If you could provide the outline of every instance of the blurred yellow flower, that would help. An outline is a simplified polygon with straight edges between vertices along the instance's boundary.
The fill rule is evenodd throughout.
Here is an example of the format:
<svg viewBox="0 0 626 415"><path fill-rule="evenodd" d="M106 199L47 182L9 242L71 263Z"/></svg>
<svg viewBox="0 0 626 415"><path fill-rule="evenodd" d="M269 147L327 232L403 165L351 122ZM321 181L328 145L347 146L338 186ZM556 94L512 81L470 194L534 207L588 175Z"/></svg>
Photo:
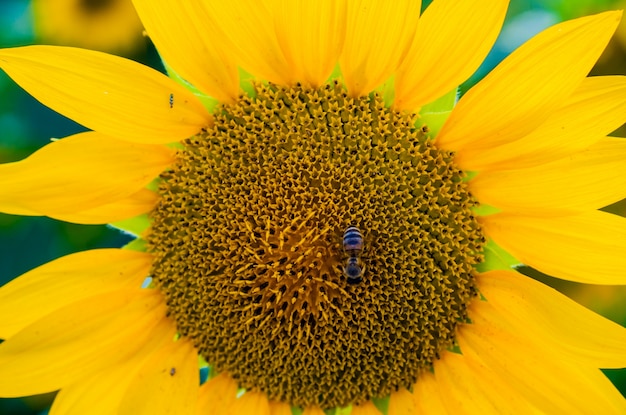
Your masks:
<svg viewBox="0 0 626 415"><path fill-rule="evenodd" d="M35 33L38 42L44 43L79 47L121 54L128 54L145 47L142 24L134 8L131 0L33 0L32 9Z"/></svg>
<svg viewBox="0 0 626 415"><path fill-rule="evenodd" d="M619 23L621 12L610 12L568 21L547 29L519 48L459 100L441 126L437 120L448 115L442 105L484 60L502 25L508 0L435 0L420 17L417 1L278 1L183 2L134 0L138 14L176 81L138 63L98 52L62 47L37 46L0 50L0 68L44 104L93 130L51 143L23 161L0 166L0 210L10 214L39 215L80 223L117 223L140 237L126 249L99 249L66 256L27 273L0 290L0 397L14 397L60 390L50 414L78 413L283 414L318 414L335 407L353 415L419 413L626 413L626 401L598 368L626 367L626 329L580 306L547 286L508 269L479 272L485 250L500 253L495 243L527 265L566 280L606 285L626 283L626 219L597 210L626 196L626 141L606 136L625 121L626 77L586 77ZM348 226L359 227L363 241L341 243ZM199 386L198 358L210 364L210 380ZM345 275L348 262L358 264L357 279ZM240 68L256 79L240 85ZM209 112L210 96L221 103ZM136 218L149 214L145 227Z"/></svg>

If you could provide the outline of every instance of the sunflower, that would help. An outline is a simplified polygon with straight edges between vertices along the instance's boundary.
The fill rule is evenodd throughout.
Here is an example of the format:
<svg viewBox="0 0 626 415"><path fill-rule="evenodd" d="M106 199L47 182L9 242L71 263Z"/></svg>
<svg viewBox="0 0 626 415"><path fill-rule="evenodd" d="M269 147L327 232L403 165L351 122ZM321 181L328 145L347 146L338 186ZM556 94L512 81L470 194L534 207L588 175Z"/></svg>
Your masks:
<svg viewBox="0 0 626 415"><path fill-rule="evenodd" d="M145 44L142 34L143 28L140 20L130 0L33 0L31 7L35 34L39 42L74 46L111 52L128 54L143 48Z"/></svg>
<svg viewBox="0 0 626 415"><path fill-rule="evenodd" d="M63 257L29 272L0 289L0 397L14 397L60 390L50 413L312 414L493 413L626 413L626 402L599 369L626 367L626 330L510 268L511 258L562 279L593 284L624 284L626 219L597 210L626 195L626 141L606 136L622 124L626 113L626 79L621 76L586 78L621 19L621 12L608 12L555 25L528 41L455 103L456 87L474 73L496 39L509 3L503 0L435 0L422 15L417 1L275 1L185 2L134 0L137 11L168 68L169 77L137 63L98 52L62 47L35 46L0 50L0 66L39 101L93 130L52 142L24 160L0 166L0 210L10 214L39 215L80 223L111 223L138 236L126 248L91 250Z"/></svg>

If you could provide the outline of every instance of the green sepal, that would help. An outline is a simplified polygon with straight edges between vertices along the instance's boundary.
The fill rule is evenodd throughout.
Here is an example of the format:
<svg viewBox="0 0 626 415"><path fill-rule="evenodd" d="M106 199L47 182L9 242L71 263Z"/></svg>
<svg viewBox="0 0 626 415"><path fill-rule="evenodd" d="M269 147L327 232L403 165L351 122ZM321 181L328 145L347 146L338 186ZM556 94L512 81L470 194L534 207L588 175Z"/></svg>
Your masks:
<svg viewBox="0 0 626 415"><path fill-rule="evenodd" d="M484 272L494 270L511 270L522 263L505 250L497 245L493 240L489 240L484 249L484 254L485 258L483 262L477 265L477 269L481 272Z"/></svg>
<svg viewBox="0 0 626 415"><path fill-rule="evenodd" d="M424 125L428 126L431 136L436 137L453 109L457 101L458 92L458 88L454 88L453 90L434 101L423 106L419 113L421 118L417 120L418 128Z"/></svg>
<svg viewBox="0 0 626 415"><path fill-rule="evenodd" d="M372 398L372 402L381 413L383 415L388 415L389 405L390 396L387 396L383 398Z"/></svg>
<svg viewBox="0 0 626 415"><path fill-rule="evenodd" d="M122 249L132 250L141 252L145 252L147 251L146 246L146 241L140 238L137 238L124 246Z"/></svg>
<svg viewBox="0 0 626 415"><path fill-rule="evenodd" d="M462 354L462 351L460 347L457 343L455 343L453 344L446 349L449 351L449 352L458 354ZM433 372L434 374L434 370L432 370Z"/></svg>
<svg viewBox="0 0 626 415"><path fill-rule="evenodd" d="M257 93L254 84L255 79L253 75L244 70L239 67L239 80L240 88L249 96L253 98L256 97Z"/></svg>
<svg viewBox="0 0 626 415"><path fill-rule="evenodd" d="M486 216L501 212L500 211L500 210L492 206L484 204L480 204L480 205L473 208L472 211L475 215L480 216ZM472 180L470 179L474 177L477 175L473 172L469 172L466 177L467 181Z"/></svg>
<svg viewBox="0 0 626 415"><path fill-rule="evenodd" d="M350 415L352 412L352 407L351 405L346 407L340 408L335 408L335 412L334 415Z"/></svg>
<svg viewBox="0 0 626 415"><path fill-rule="evenodd" d="M128 219L112 223L107 226L109 226L134 236L137 237L142 235L149 227L151 222L147 214L143 214L138 216Z"/></svg>
<svg viewBox="0 0 626 415"><path fill-rule="evenodd" d="M333 80L339 80L345 86L345 82L343 78L343 73L342 75L341 69L338 63L337 63L333 69L333 70L328 80L329 83L332 83Z"/></svg>
<svg viewBox="0 0 626 415"><path fill-rule="evenodd" d="M303 413L303 409L298 407L291 407L291 409L292 415L302 415Z"/></svg>
<svg viewBox="0 0 626 415"><path fill-rule="evenodd" d="M376 90L380 95L383 99L385 106L389 108L391 107L394 101L395 97L395 76L391 76L380 86Z"/></svg>
<svg viewBox="0 0 626 415"><path fill-rule="evenodd" d="M190 91L201 101L203 105L208 111L212 113L219 104L218 100L203 93L188 82L183 78L166 62L163 59L162 62L169 77Z"/></svg>

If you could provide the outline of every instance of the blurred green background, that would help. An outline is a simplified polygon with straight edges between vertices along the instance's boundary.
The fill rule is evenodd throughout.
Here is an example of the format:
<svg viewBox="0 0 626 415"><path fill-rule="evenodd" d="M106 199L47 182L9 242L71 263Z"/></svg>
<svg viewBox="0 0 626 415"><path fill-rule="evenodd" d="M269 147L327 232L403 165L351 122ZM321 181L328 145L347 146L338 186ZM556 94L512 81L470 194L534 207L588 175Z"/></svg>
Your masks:
<svg viewBox="0 0 626 415"><path fill-rule="evenodd" d="M36 44L58 44L96 49L128 57L158 69L162 70L158 55L148 39L143 36L140 24L129 6L131 0L0 0L0 48ZM39 217L23 217L0 214L0 285L39 265L69 253L100 247L118 247L128 242L129 238L106 226L77 225ZM44 107L13 83L4 73L0 71L0 164L20 160L50 141L51 137L64 137L86 129ZM534 34L557 22L607 10L626 8L626 0L511 0L508 16L499 40L481 68L461 89L465 91L512 51ZM584 305L626 326L626 288L589 286L559 281L542 275L531 269L523 269L525 273L553 285ZM595 75L626 74L626 25L623 21L617 33L591 74ZM52 394L21 399L0 399L0 415L46 414L52 398ZM606 371L612 381L626 394L626 370ZM622 202L607 208L611 212L626 216L626 203ZM626 130L623 126L615 135L626 137Z"/></svg>

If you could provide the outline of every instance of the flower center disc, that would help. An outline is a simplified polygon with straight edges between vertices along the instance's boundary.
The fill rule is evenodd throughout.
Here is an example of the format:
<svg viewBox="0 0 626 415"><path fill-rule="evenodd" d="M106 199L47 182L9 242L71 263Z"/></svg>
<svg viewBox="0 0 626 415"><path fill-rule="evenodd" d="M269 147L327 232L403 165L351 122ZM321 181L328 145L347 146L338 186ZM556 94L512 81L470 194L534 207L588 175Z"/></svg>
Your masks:
<svg viewBox="0 0 626 415"><path fill-rule="evenodd" d="M115 0L79 0L77 4L79 10L80 10L86 14L98 14L110 9L115 2Z"/></svg>
<svg viewBox="0 0 626 415"><path fill-rule="evenodd" d="M221 107L210 130L186 141L175 166L163 175L160 187L161 202L155 210L147 247L156 256L152 272L156 284L165 294L170 312L181 334L190 338L215 371L229 373L242 388L264 392L268 397L298 406L340 407L384 396L401 387L411 388L421 371L428 369L441 350L453 345L456 324L466 318L466 306L476 293L473 266L480 261L484 238L471 209L475 205L450 152L438 150L423 130L415 129L415 116L388 110L379 95L350 99L342 86L336 82L317 89L256 85L256 97L242 96L236 105ZM361 283L349 284L344 269L348 256L341 243L345 229L354 224L363 234L363 248L359 258L363 271Z"/></svg>

